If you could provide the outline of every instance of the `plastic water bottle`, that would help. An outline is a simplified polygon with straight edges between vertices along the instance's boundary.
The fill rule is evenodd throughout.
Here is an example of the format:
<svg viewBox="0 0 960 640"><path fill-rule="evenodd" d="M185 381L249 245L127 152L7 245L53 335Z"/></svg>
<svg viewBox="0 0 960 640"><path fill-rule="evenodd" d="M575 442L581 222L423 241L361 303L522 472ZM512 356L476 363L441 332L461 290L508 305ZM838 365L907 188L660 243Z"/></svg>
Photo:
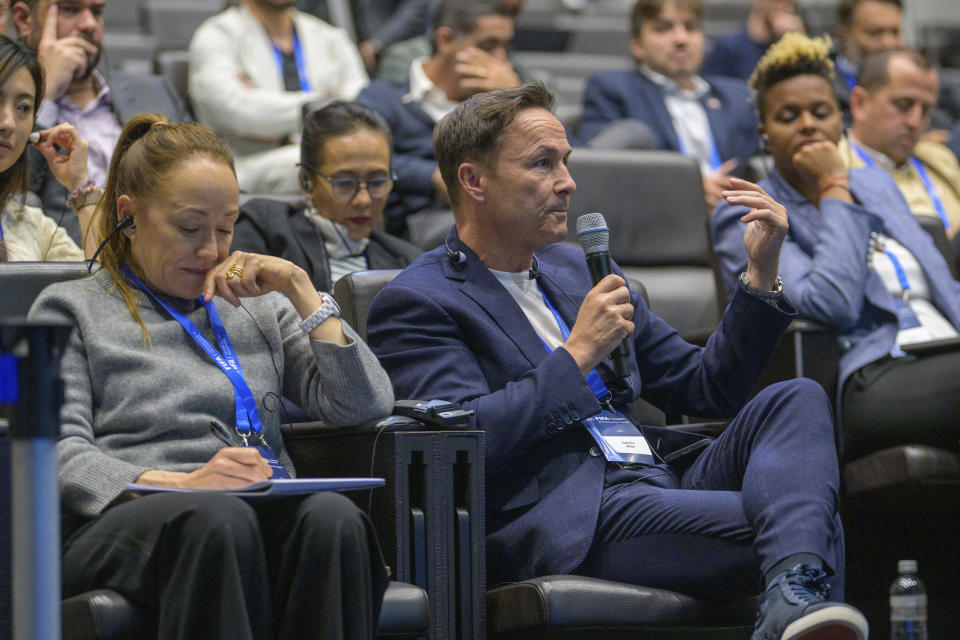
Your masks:
<svg viewBox="0 0 960 640"><path fill-rule="evenodd" d="M898 565L898 576L890 586L890 606L891 640L927 640L927 597L924 584L917 575L917 562L913 560L899 560Z"/></svg>

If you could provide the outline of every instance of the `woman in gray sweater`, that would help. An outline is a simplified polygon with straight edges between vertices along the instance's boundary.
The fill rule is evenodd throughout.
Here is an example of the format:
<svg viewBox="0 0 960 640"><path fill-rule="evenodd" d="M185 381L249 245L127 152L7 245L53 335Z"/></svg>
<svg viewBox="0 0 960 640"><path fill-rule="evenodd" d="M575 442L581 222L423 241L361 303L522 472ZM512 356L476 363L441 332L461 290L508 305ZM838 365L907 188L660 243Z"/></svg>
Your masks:
<svg viewBox="0 0 960 640"><path fill-rule="evenodd" d="M286 395L319 419L334 425L352 425L391 413L393 397L389 379L358 335L342 321L332 297L316 292L303 269L276 257L229 251L233 224L238 214L237 184L229 149L211 131L197 124L171 124L160 116L145 115L128 122L120 138L96 223L99 238L105 239L99 272L82 281L53 285L41 294L30 313L34 319L71 321L76 325L62 362L65 389L59 455L64 528L63 589L65 596L97 588L113 588L150 613L160 638L373 638L386 581L382 557L367 518L347 499L334 492L250 503L218 492L159 493L138 497L125 490L130 482L203 490L238 488L256 481L296 474L280 435L279 398ZM227 439L249 446L224 446Z"/></svg>

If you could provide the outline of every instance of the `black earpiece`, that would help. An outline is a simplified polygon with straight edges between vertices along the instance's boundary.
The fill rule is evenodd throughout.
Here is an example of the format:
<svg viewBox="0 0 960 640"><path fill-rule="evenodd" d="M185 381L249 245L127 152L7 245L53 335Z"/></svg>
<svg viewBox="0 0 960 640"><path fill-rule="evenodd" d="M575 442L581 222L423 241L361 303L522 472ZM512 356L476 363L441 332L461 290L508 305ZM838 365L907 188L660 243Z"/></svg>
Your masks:
<svg viewBox="0 0 960 640"><path fill-rule="evenodd" d="M94 254L88 261L88 273L92 271L92 267L97 258L105 246L115 234L123 229L130 227L135 227L134 219L131 215L127 215L118 221L108 235L100 244Z"/></svg>
<svg viewBox="0 0 960 640"><path fill-rule="evenodd" d="M301 168L298 175L301 188L307 192L311 191L312 187L312 181L309 176L307 171L303 168Z"/></svg>
<svg viewBox="0 0 960 640"><path fill-rule="evenodd" d="M467 260L465 253L461 251L453 251L449 245L447 239L444 239L444 245L447 256L453 265L457 266L465 264Z"/></svg>

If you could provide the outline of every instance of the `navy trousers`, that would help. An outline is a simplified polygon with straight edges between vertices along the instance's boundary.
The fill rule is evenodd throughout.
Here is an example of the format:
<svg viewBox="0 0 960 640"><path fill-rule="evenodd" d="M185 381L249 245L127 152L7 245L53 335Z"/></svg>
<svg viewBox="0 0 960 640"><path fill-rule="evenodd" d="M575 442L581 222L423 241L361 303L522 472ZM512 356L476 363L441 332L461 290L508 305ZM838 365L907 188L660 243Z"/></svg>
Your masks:
<svg viewBox="0 0 960 640"><path fill-rule="evenodd" d="M577 573L673 590L700 597L722 599L759 592L762 575L781 560L798 553L812 553L823 559L830 574L831 599L842 600L844 560L843 530L837 512L839 477L831 404L821 386L802 378L768 387L748 403L717 440L710 444L690 467L680 472L665 465L630 470L608 465L595 538L591 550Z"/></svg>

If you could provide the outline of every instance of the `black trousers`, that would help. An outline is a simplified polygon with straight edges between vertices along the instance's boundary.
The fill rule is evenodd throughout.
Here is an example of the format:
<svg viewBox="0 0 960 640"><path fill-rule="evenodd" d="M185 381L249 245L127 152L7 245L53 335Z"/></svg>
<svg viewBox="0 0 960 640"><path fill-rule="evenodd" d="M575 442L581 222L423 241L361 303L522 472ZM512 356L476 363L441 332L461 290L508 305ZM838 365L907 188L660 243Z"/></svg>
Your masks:
<svg viewBox="0 0 960 640"><path fill-rule="evenodd" d="M276 638L373 639L387 579L379 547L368 519L348 498L327 491L306 496L246 501L228 495L209 493L172 493L148 495L110 508L69 537L63 548L63 590L66 597L97 588L110 588L124 595L153 618L159 638L216 638L236 640Z"/></svg>
<svg viewBox="0 0 960 640"><path fill-rule="evenodd" d="M886 358L863 367L852 374L845 384L842 403L841 443L843 459L849 461L878 450L904 444L923 444L956 450L960 447L960 349L925 355L910 355L899 358Z"/></svg>

